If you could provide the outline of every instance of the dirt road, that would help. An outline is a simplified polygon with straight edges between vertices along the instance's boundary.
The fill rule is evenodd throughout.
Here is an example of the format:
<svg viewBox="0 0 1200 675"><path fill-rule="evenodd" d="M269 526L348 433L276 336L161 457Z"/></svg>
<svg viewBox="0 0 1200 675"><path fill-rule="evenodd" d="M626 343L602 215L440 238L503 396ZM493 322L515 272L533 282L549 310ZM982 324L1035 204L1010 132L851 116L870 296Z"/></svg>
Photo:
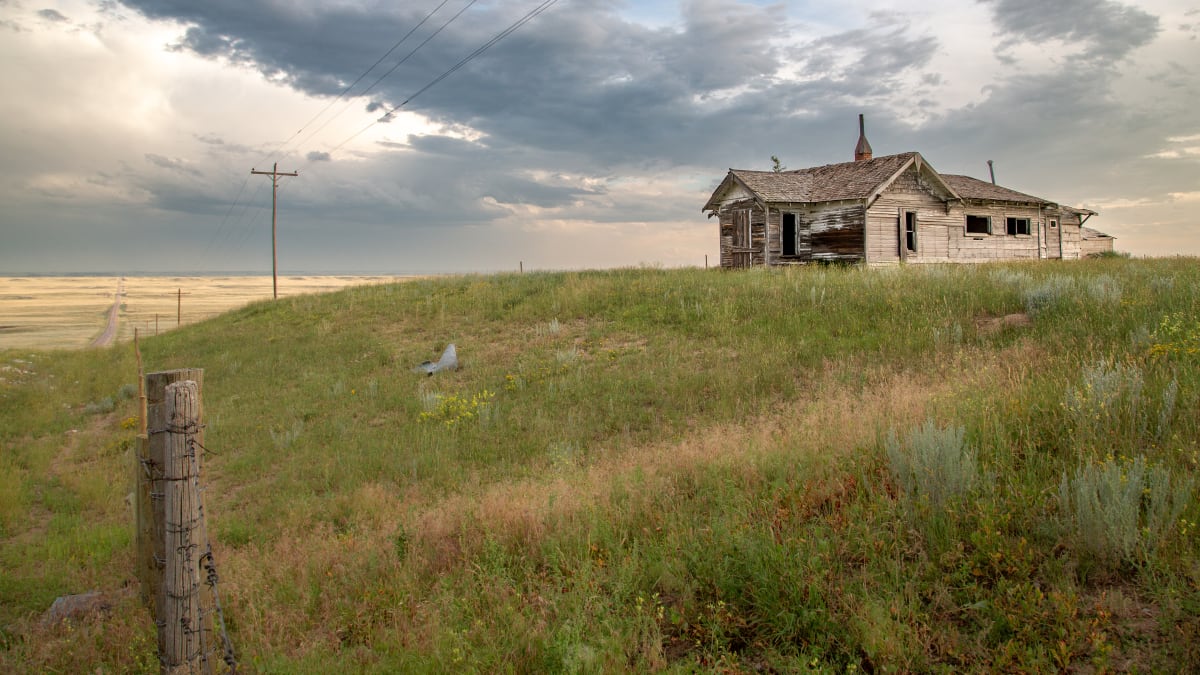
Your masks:
<svg viewBox="0 0 1200 675"><path fill-rule="evenodd" d="M90 347L106 347L112 342L116 335L117 331L120 310L124 293L124 278L119 280L113 303L109 310L107 325L104 332L92 341Z"/></svg>

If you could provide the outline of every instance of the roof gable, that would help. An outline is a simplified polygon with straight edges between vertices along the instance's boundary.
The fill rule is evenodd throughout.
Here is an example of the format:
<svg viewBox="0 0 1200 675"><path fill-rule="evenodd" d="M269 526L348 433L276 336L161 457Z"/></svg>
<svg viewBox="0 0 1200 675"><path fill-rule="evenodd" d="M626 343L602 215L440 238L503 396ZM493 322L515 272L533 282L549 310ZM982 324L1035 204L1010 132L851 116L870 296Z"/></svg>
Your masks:
<svg viewBox="0 0 1200 675"><path fill-rule="evenodd" d="M768 202L822 202L843 200L864 199L880 186L899 173L918 155L915 151L866 160L827 165L778 173L772 172L735 170L736 174L755 192Z"/></svg>
<svg viewBox="0 0 1200 675"><path fill-rule="evenodd" d="M784 172L731 169L702 209L713 214L729 199L753 199L764 204L807 204L852 200L861 200L870 203L890 186L909 168L915 166L919 174L944 192L944 200L974 200L1036 205L1059 206L1054 202L967 176L939 173L916 151L864 160L840 163ZM1093 211L1063 206L1062 208L1080 215L1096 215Z"/></svg>
<svg viewBox="0 0 1200 675"><path fill-rule="evenodd" d="M717 208L735 186L741 185L758 200L764 203L816 203L849 200L866 200L874 197L885 189L905 170L915 164L938 182L950 196L956 198L954 191L915 151L865 160L841 163L783 172L732 169L702 210L710 211Z"/></svg>

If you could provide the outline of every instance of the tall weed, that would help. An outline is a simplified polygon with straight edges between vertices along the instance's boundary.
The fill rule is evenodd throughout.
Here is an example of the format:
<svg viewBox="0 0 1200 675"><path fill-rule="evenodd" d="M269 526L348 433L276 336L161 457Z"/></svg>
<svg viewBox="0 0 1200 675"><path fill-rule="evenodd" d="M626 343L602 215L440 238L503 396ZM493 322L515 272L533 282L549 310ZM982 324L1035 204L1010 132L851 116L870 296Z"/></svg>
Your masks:
<svg viewBox="0 0 1200 675"><path fill-rule="evenodd" d="M1164 387L1158 398L1157 412L1154 408L1154 396L1146 393L1147 387L1143 370L1132 364L1110 364L1102 361L1083 368L1081 385L1067 389L1062 405L1071 422L1076 441L1083 445L1107 448L1115 448L1165 440L1175 418L1175 409L1179 393L1179 380L1173 377Z"/></svg>
<svg viewBox="0 0 1200 675"><path fill-rule="evenodd" d="M1063 303L1076 293L1076 284L1074 278L1058 275L1053 275L1043 280L1039 285L1025 287L1022 292L1022 298L1027 314L1034 317L1051 310Z"/></svg>
<svg viewBox="0 0 1200 675"><path fill-rule="evenodd" d="M914 501L925 501L938 509L959 500L974 488L979 478L976 448L965 444L963 427L939 428L933 420L927 420L923 425L912 430L903 445L892 430L887 439L886 448L891 471L907 498Z"/></svg>
<svg viewBox="0 0 1200 675"><path fill-rule="evenodd" d="M1108 458L1097 464L1086 464L1077 468L1072 475L1063 472L1058 492L1063 522L1077 547L1104 563L1112 564L1144 560L1162 547L1174 529L1193 492L1194 480L1191 476L1173 476L1171 470L1161 465L1148 465L1144 456L1140 455L1131 460Z"/></svg>

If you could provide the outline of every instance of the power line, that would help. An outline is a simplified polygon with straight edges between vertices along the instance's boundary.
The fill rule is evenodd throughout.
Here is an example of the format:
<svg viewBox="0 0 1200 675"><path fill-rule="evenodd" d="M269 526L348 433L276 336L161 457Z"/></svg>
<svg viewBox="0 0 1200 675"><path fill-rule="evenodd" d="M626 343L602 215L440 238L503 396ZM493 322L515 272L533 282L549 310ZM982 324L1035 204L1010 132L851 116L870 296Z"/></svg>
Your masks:
<svg viewBox="0 0 1200 675"><path fill-rule="evenodd" d="M386 111L384 115L375 120L334 147L330 152L334 152L382 121L391 119L397 111L483 53L555 4L558 0L546 0L518 20L486 42L461 60L449 69L409 96L401 103Z"/></svg>
<svg viewBox="0 0 1200 675"><path fill-rule="evenodd" d="M436 13L450 1L443 0L440 4L427 14L382 56L373 64L361 74L334 99L308 121L289 139L281 144L274 152L278 153L284 147L298 136L340 100L346 97L347 93L407 40ZM455 18L465 10L465 8L399 61L389 70L356 95L361 97L370 91L416 53L423 46ZM302 142L306 142L326 127L334 119L342 113L339 112L326 120L306 138ZM467 7L473 4L478 0L471 0Z"/></svg>
<svg viewBox="0 0 1200 675"><path fill-rule="evenodd" d="M334 105L343 98L373 70L384 61L450 1L443 0L430 11L375 62L365 70L336 97L304 124L297 132L259 159L264 162L277 155ZM233 211L238 205L249 179L247 175L204 251L206 256L217 242L221 239ZM386 73L377 79L359 95L365 94L377 85L430 40L427 39L402 59ZM342 112L339 112L328 119L301 142L310 140ZM244 204L238 221L244 221L248 204ZM256 197L261 189L261 185L253 192ZM247 235L244 235L240 243L244 243Z"/></svg>
<svg viewBox="0 0 1200 675"><path fill-rule="evenodd" d="M271 172L261 171L253 169L249 172L253 175L266 175L271 177L273 188L272 211L272 251L273 273L273 297L277 299L277 265L276 242L276 225L277 201L279 178L285 176L298 176L298 172L279 172L277 163L275 163Z"/></svg>
<svg viewBox="0 0 1200 675"><path fill-rule="evenodd" d="M406 105L418 96L434 86L478 56L546 10L557 2L557 0L546 0L542 4L528 13L522 18L500 33L442 74L413 94L401 104L388 113L389 114L400 107Z"/></svg>
<svg viewBox="0 0 1200 675"><path fill-rule="evenodd" d="M382 121L391 119L396 112L491 48L557 3L558 0L544 0L542 2L432 80L407 97L404 101L388 110L384 114L333 147L329 152L335 152ZM359 94L365 94L393 72L478 1L471 0L466 5L390 69ZM422 25L449 1L443 1L375 63L339 95L339 99L345 96L350 90ZM267 156L277 153L330 108L338 99L335 99L295 134ZM328 125L332 117L305 139L309 140ZM244 243L251 232L248 230L239 242ZM243 217L248 209L248 203L242 210ZM313 161L308 159L307 164L312 165ZM245 186L244 182L239 195ZM232 205L226 217L232 210Z"/></svg>

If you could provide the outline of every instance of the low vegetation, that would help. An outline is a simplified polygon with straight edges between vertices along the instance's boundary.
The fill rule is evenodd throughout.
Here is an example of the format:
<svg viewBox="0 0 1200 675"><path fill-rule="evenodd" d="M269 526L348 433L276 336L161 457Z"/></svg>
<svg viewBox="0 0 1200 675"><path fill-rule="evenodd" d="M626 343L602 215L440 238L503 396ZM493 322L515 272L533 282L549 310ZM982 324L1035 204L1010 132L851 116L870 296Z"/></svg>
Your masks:
<svg viewBox="0 0 1200 675"><path fill-rule="evenodd" d="M258 303L142 343L147 369L205 368L206 500L227 623L242 666L251 672L528 672L705 671L738 672L1186 671L1200 669L1200 575L1195 477L1200 457L1200 269L1194 260L1109 259L1073 263L873 269L831 267L739 272L649 269L429 279ZM0 352L0 669L11 672L137 672L157 670L154 628L134 589L131 490L135 361L128 343L100 351ZM110 612L47 625L39 619L56 597L92 589L112 595ZM454 342L462 368L427 377L410 369Z"/></svg>

